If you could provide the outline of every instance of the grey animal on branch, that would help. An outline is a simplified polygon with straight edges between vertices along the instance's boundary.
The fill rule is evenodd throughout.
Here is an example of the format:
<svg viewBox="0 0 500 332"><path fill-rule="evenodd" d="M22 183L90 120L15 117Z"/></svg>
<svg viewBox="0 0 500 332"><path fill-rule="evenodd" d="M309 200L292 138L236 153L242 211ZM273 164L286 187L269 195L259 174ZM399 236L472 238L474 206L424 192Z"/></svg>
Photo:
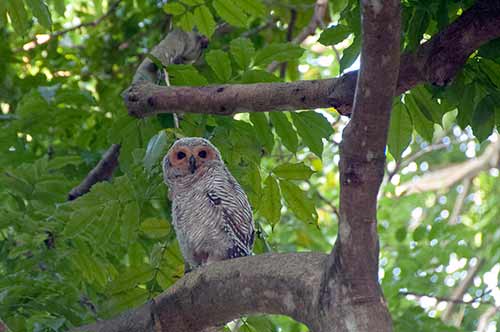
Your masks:
<svg viewBox="0 0 500 332"><path fill-rule="evenodd" d="M180 139L174 143L163 160L164 181L169 188L169 197L172 202L173 224L187 268L192 269L217 261L251 255L254 238L254 230L252 210L245 193L225 165L217 148L206 139L194 137Z"/></svg>

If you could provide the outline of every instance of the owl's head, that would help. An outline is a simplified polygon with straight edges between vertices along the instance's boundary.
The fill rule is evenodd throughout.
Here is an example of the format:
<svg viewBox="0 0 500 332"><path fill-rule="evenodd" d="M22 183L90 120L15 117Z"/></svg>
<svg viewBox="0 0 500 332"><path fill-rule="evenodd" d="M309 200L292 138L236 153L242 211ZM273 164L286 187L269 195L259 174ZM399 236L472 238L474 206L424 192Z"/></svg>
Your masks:
<svg viewBox="0 0 500 332"><path fill-rule="evenodd" d="M193 177L205 171L208 166L223 162L218 149L206 139L197 137L188 137L177 140L172 146L163 160L163 164L164 178L166 182L174 181L178 179L189 177Z"/></svg>

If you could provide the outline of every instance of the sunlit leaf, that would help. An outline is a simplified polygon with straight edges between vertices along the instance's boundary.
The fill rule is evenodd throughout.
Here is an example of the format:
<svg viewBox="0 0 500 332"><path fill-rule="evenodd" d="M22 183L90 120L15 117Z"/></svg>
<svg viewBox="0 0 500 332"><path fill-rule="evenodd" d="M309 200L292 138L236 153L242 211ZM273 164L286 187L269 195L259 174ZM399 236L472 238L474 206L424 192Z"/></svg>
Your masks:
<svg viewBox="0 0 500 332"><path fill-rule="evenodd" d="M273 173L277 176L284 179L295 180L307 180L315 172L303 163L285 163L280 165L279 165L273 169Z"/></svg>
<svg viewBox="0 0 500 332"><path fill-rule="evenodd" d="M274 144L274 136L272 133L270 125L268 119L264 113L258 113L254 112L250 114L250 120L254 127L259 141L266 149L268 153L272 152Z"/></svg>
<svg viewBox="0 0 500 332"><path fill-rule="evenodd" d="M227 82L231 77L232 72L230 60L227 54L221 50L212 50L205 55L205 58L208 64L212 69L220 80L223 82Z"/></svg>
<svg viewBox="0 0 500 332"><path fill-rule="evenodd" d="M278 112L270 112L269 116L274 127L276 132L281 139L282 142L288 150L294 153L297 152L298 144L298 140L296 132L284 113Z"/></svg>
<svg viewBox="0 0 500 332"><path fill-rule="evenodd" d="M311 151L321 158L323 150L323 145L322 138L328 138L333 132L332 127L326 118L319 113L310 111L304 112L292 112L292 119L295 126L305 145L309 147Z"/></svg>
<svg viewBox="0 0 500 332"><path fill-rule="evenodd" d="M271 225L275 225L280 221L281 211L281 198L278 184L275 178L271 176L268 176L264 183L263 194L260 207L259 212Z"/></svg>
<svg viewBox="0 0 500 332"><path fill-rule="evenodd" d="M311 223L315 223L317 220L317 213L315 208L314 201L309 198L303 190L293 183L285 180L280 180L279 184L285 201L287 205L297 217L299 219L305 222Z"/></svg>
<svg viewBox="0 0 500 332"><path fill-rule="evenodd" d="M254 47L252 43L248 38L244 38L240 37L240 38L233 39L230 43L230 51L232 56L240 68L244 69L248 68L250 64L255 53Z"/></svg>
<svg viewBox="0 0 500 332"><path fill-rule="evenodd" d="M154 136L149 140L143 162L146 170L150 172L152 168L160 163L162 157L166 154L166 150L168 146L168 141L167 135L165 131L161 131L161 132Z"/></svg>
<svg viewBox="0 0 500 332"><path fill-rule="evenodd" d="M169 234L170 230L169 224L166 220L162 219L154 218L149 218L141 222L140 229L147 237L152 238L160 238L164 237Z"/></svg>
<svg viewBox="0 0 500 332"><path fill-rule="evenodd" d="M298 58L303 54L304 50L300 46L287 43L276 43L274 44L270 44L265 47L257 52L255 58L255 62L254 62L256 66L263 66L269 64L274 61L285 62L283 61L294 60Z"/></svg>
<svg viewBox="0 0 500 332"><path fill-rule="evenodd" d="M214 0L213 3L214 8L223 20L232 25L238 27L244 27L247 25L247 21L248 17L243 11L242 9L236 6L231 2L223 0Z"/></svg>
<svg viewBox="0 0 500 332"><path fill-rule="evenodd" d="M216 23L208 7L204 6L200 6L195 9L193 14L196 21L196 25L200 33L210 38L214 32L216 27Z"/></svg>
<svg viewBox="0 0 500 332"><path fill-rule="evenodd" d="M405 105L398 101L393 107L391 115L391 119L388 138L388 144L389 150L391 154L396 160L400 160L403 152L408 146L411 141L412 134L413 128L410 115L409 115Z"/></svg>

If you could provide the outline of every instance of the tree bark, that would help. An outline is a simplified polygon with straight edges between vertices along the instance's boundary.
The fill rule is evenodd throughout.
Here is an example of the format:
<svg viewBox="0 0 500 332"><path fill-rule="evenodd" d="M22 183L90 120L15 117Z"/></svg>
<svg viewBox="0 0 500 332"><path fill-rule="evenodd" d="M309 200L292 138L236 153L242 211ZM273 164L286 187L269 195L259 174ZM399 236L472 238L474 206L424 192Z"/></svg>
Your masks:
<svg viewBox="0 0 500 332"><path fill-rule="evenodd" d="M384 175L385 154L392 101L395 92L398 75L400 56L400 19L399 0L379 2L374 1L362 1L362 25L363 41L361 53L361 66L356 88L352 119L344 130L340 150L340 213L339 228L336 245L329 257L320 288L320 301L325 321L334 323L338 328L329 327L324 323L318 331L392 331L392 323L378 281L378 259L379 249L376 218L377 194Z"/></svg>
<svg viewBox="0 0 500 332"><path fill-rule="evenodd" d="M146 81L135 82L124 94L125 102L130 114L139 118L162 113L184 112L226 115L241 112L257 112L308 109L322 107L334 107L343 115L351 115L358 71L354 71L337 78L305 82L220 85L208 87L158 87ZM446 85L464 65L471 53L487 42L500 37L500 0L479 1L454 22L423 44L413 53L407 53L402 56L398 82L395 94L400 94L423 82L439 85Z"/></svg>

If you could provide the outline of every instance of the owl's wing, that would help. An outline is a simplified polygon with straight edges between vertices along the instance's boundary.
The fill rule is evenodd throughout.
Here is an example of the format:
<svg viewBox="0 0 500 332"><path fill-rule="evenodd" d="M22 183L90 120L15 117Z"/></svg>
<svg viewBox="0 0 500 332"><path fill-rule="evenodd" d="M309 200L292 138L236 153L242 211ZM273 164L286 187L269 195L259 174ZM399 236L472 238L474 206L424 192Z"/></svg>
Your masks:
<svg viewBox="0 0 500 332"><path fill-rule="evenodd" d="M221 213L223 221L223 229L230 237L234 246L228 249L228 257L233 258L250 255L254 239L254 232L252 210L246 195L240 186L228 171L226 170L227 175L218 179L214 180L214 184L211 189L207 192L207 196L213 207Z"/></svg>

